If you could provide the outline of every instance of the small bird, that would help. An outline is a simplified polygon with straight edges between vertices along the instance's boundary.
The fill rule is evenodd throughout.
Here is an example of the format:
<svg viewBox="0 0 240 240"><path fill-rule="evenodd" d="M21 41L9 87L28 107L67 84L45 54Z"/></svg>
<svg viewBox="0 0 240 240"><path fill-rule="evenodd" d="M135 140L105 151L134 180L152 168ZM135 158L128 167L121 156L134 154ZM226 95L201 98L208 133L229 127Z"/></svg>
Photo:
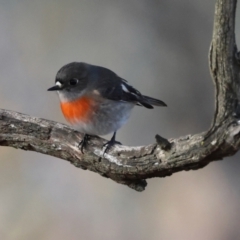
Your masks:
<svg viewBox="0 0 240 240"><path fill-rule="evenodd" d="M121 144L115 140L117 130L123 126L130 116L132 110L135 105L142 106L151 109L155 106L167 106L163 101L143 95L137 90L127 83L128 82L120 77L112 71L106 68L81 62L72 62L62 67L57 73L54 86L48 89L48 91L57 91L59 96L61 109L64 116L68 122L81 132L85 134L83 139L79 144L82 154L90 135L105 135L111 133L113 133L112 139L103 145L106 146L104 154L115 144Z"/></svg>

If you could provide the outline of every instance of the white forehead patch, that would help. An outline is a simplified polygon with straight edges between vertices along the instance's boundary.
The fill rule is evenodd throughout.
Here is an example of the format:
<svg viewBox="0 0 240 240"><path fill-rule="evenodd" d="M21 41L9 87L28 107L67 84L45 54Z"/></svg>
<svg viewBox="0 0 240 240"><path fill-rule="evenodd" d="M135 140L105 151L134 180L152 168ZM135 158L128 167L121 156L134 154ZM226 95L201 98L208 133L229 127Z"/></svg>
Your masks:
<svg viewBox="0 0 240 240"><path fill-rule="evenodd" d="M54 84L57 86L62 87L62 84L58 81Z"/></svg>

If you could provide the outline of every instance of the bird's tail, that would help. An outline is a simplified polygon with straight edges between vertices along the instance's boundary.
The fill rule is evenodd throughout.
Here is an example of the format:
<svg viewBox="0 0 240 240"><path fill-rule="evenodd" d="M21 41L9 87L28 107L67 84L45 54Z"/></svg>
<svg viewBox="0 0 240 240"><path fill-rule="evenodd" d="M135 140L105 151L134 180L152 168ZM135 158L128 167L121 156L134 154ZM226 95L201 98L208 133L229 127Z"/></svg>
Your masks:
<svg viewBox="0 0 240 240"><path fill-rule="evenodd" d="M163 101L153 98L146 96L143 95L140 101L138 102L142 105L147 108L153 108L153 106L167 106Z"/></svg>

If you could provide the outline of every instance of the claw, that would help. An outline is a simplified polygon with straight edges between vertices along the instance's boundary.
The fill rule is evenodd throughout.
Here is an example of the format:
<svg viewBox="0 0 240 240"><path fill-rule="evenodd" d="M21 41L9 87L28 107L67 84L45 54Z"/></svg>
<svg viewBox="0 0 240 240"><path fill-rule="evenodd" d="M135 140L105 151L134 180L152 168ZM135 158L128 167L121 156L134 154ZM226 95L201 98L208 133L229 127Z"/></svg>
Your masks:
<svg viewBox="0 0 240 240"><path fill-rule="evenodd" d="M111 148L113 146L116 144L120 144L121 146L121 142L115 140L116 136L116 132L115 131L111 139L109 140L111 141L109 141L103 145L103 149L106 145L106 147L104 151L103 155L104 157L104 154L108 152Z"/></svg>
<svg viewBox="0 0 240 240"><path fill-rule="evenodd" d="M82 140L79 142L78 147L84 155L83 149L87 146L87 142L89 141L90 137L90 135L86 134L85 134Z"/></svg>

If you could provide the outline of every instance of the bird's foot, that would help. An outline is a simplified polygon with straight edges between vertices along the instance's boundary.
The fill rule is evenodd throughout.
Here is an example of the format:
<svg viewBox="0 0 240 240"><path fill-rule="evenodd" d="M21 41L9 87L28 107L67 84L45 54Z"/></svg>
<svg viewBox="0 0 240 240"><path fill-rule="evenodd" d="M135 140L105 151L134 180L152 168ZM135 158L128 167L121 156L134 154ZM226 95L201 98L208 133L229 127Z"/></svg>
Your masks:
<svg viewBox="0 0 240 240"><path fill-rule="evenodd" d="M115 140L116 134L116 132L114 132L114 133L110 141L109 141L103 145L103 148L106 147L103 154L104 157L104 154L108 152L111 148L113 146L116 144L122 145L121 144L121 142Z"/></svg>
<svg viewBox="0 0 240 240"><path fill-rule="evenodd" d="M83 153L84 153L83 150L87 145L88 142L90 138L90 135L86 134L85 134L82 140L79 142L78 147L81 151Z"/></svg>

